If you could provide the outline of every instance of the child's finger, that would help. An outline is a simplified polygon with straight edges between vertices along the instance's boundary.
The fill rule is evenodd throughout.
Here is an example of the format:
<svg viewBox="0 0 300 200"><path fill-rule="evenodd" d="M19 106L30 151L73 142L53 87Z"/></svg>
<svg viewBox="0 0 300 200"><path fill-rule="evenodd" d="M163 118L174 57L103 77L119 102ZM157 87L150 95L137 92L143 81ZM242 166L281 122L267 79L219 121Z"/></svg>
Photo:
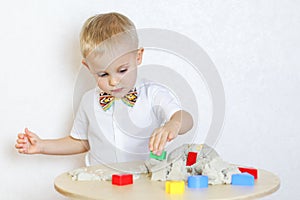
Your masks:
<svg viewBox="0 0 300 200"><path fill-rule="evenodd" d="M30 131L26 128L25 131L25 139L31 144L35 144L39 139L39 137L34 133Z"/></svg>
<svg viewBox="0 0 300 200"><path fill-rule="evenodd" d="M16 144L15 147L18 151L20 153L26 153L27 151L26 145L20 144Z"/></svg>
<svg viewBox="0 0 300 200"><path fill-rule="evenodd" d="M23 139L25 137L23 133L19 133L18 136L18 138Z"/></svg>
<svg viewBox="0 0 300 200"><path fill-rule="evenodd" d="M160 142L158 147L158 151L161 152L162 152L164 148L167 141L168 135L168 133L163 133L160 139Z"/></svg>
<svg viewBox="0 0 300 200"><path fill-rule="evenodd" d="M19 149L22 148L23 148L23 144L21 144L17 143L16 145L15 143L15 148Z"/></svg>
<svg viewBox="0 0 300 200"><path fill-rule="evenodd" d="M149 147L150 151L153 151L154 149L154 144L156 139L157 131L156 129L151 136L149 142Z"/></svg>
<svg viewBox="0 0 300 200"><path fill-rule="evenodd" d="M155 148L154 144L156 139L156 134L153 134L150 139L149 143L149 147L150 151L152 151L154 154Z"/></svg>
<svg viewBox="0 0 300 200"><path fill-rule="evenodd" d="M152 151L153 151L153 137L151 136L149 140L149 150Z"/></svg>
<svg viewBox="0 0 300 200"><path fill-rule="evenodd" d="M33 137L33 133L32 132L27 129L29 128L25 128L25 135L29 137Z"/></svg>
<svg viewBox="0 0 300 200"><path fill-rule="evenodd" d="M173 132L171 132L171 134L170 132L167 138L167 140L168 142L174 139L175 137L176 139L176 134Z"/></svg>
<svg viewBox="0 0 300 200"><path fill-rule="evenodd" d="M19 144L26 144L28 142L26 140L22 139L18 139L15 141Z"/></svg>
<svg viewBox="0 0 300 200"><path fill-rule="evenodd" d="M163 134L159 133L155 135L155 138L153 142L153 153L156 154L159 148L159 146L161 139L161 135Z"/></svg>
<svg viewBox="0 0 300 200"><path fill-rule="evenodd" d="M19 153L26 154L27 153L27 149L26 148L22 148L18 150Z"/></svg>
<svg viewBox="0 0 300 200"><path fill-rule="evenodd" d="M24 150L22 149L18 149L19 154L20 153L24 153Z"/></svg>

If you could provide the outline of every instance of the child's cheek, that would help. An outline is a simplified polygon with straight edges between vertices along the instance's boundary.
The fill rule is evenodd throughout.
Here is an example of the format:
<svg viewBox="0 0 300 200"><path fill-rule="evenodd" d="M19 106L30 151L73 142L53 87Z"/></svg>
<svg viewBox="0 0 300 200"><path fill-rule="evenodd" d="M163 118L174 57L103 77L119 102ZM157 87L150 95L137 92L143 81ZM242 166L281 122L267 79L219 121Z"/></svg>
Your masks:
<svg viewBox="0 0 300 200"><path fill-rule="evenodd" d="M106 79L102 79L98 78L98 86L101 90L106 91L108 87L108 85L107 81L104 80Z"/></svg>

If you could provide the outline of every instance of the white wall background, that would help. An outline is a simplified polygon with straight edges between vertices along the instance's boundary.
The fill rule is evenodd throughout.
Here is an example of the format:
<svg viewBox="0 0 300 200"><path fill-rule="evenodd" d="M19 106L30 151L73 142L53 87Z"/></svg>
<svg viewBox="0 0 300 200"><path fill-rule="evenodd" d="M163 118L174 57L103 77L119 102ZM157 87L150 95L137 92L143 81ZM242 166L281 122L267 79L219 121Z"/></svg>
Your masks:
<svg viewBox="0 0 300 200"><path fill-rule="evenodd" d="M190 37L205 49L217 67L222 78L226 93L227 107L226 120L222 136L216 147L218 151L225 160L235 163L253 166L271 171L281 178L281 187L279 191L265 199L295 199L300 197L298 190L299 181L294 178L299 176L300 162L298 158L300 137L299 125L300 113L300 67L298 58L300 54L300 2L295 0L282 1L278 0L267 1L249 0L239 1L235 0L221 1L216 0L164 1L134 0L124 1L84 0L56 0L48 1L26 0L13 0L9 1L1 1L0 14L0 53L1 61L0 84L1 97L0 110L1 133L0 158L1 178L0 199L66 199L54 190L53 183L54 178L63 172L83 165L83 156L60 157L39 155L29 156L20 155L13 149L17 133L28 127L43 138L54 138L66 136L71 128L73 119L72 102L75 80L80 68L80 59L78 36L82 24L88 17L97 13L116 11L123 13L133 20L138 28L164 28L176 31Z"/></svg>

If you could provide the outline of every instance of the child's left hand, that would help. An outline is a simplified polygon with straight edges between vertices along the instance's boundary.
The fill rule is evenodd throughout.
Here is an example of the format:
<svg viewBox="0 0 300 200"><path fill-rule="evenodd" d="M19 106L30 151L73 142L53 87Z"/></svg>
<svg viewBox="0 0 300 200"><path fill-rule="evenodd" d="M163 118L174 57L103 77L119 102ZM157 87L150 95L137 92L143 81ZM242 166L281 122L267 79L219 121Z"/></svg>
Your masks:
<svg viewBox="0 0 300 200"><path fill-rule="evenodd" d="M149 148L151 152L157 155L161 155L162 151L163 151L166 144L168 142L174 139L178 136L178 133L180 128L180 124L179 122L170 120L169 122L168 122L163 126L159 128L155 129L155 130L150 138L149 144Z"/></svg>

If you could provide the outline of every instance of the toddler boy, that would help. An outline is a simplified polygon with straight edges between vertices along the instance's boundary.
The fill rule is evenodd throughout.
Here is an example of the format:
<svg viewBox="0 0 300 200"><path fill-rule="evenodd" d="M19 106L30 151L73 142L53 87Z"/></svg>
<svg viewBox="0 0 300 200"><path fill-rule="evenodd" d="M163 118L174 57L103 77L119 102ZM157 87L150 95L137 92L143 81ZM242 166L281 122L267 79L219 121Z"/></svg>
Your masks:
<svg viewBox="0 0 300 200"><path fill-rule="evenodd" d="M110 162L122 162L136 160L147 159L150 151L159 156L164 150L166 143L171 141L179 135L187 132L193 127L193 121L191 115L182 109L177 99L168 89L157 83L145 80L137 81L137 70L142 61L144 49L138 47L138 38L134 24L124 15L117 13L108 13L93 16L87 20L83 26L80 37L80 46L83 57L82 62L95 77L98 87L85 93L79 106L70 135L61 139L48 140L42 139L26 128L24 133L18 134L16 147L20 153L31 154L38 154L67 155L81 153L89 151L89 161L91 165Z"/></svg>

